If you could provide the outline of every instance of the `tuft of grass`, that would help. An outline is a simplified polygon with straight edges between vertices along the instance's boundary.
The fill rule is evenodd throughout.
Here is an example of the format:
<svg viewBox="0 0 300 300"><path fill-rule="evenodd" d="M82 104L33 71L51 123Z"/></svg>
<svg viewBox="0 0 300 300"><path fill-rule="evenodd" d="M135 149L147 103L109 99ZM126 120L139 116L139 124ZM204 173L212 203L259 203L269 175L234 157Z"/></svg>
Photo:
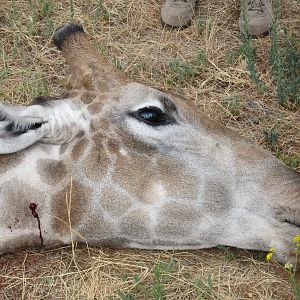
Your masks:
<svg viewBox="0 0 300 300"><path fill-rule="evenodd" d="M161 263L159 263L155 265L154 270L154 279L153 292L153 296L155 300L161 300L165 299L166 295L166 293L163 282L163 268Z"/></svg>
<svg viewBox="0 0 300 300"><path fill-rule="evenodd" d="M97 23L99 21L100 17L104 17L102 18L107 22L109 21L110 17L109 12L105 5L103 0L98 0L94 15L94 23Z"/></svg>
<svg viewBox="0 0 300 300"><path fill-rule="evenodd" d="M224 97L223 103L224 105L234 117L236 117L240 115L240 109L241 99L240 95L231 95L233 96L229 96L225 98Z"/></svg>
<svg viewBox="0 0 300 300"><path fill-rule="evenodd" d="M275 150L275 154L276 158L280 159L282 161L288 166L291 168L296 170L300 165L300 158L299 156L295 154L289 155L285 154L282 150L277 147Z"/></svg>
<svg viewBox="0 0 300 300"><path fill-rule="evenodd" d="M271 147L275 147L277 145L279 137L279 134L277 130L276 126L275 126L270 129L263 129L263 132L265 140Z"/></svg>
<svg viewBox="0 0 300 300"><path fill-rule="evenodd" d="M177 58L173 60L170 61L169 66L170 70L168 79L168 83L171 85L176 85L182 87L188 83L191 84L193 83L201 71L204 64L206 60L206 54L204 50L200 49L198 52L196 57L189 62L186 62L181 60Z"/></svg>
<svg viewBox="0 0 300 300"><path fill-rule="evenodd" d="M188 82L192 83L195 79L197 73L195 69L191 64L182 61L178 59L174 59L169 63L170 73L169 83L173 85L178 85L182 87L186 82Z"/></svg>
<svg viewBox="0 0 300 300"><path fill-rule="evenodd" d="M74 19L75 9L74 2L73 0L69 0L70 14L70 21L73 21Z"/></svg>
<svg viewBox="0 0 300 300"><path fill-rule="evenodd" d="M291 276L290 279L290 281L294 291L294 295L296 300L300 300L300 287L295 278L295 276Z"/></svg>
<svg viewBox="0 0 300 300"><path fill-rule="evenodd" d="M195 25L198 35L200 36L202 35L204 31L206 26L205 19L201 18L203 17L199 17L195 19Z"/></svg>
<svg viewBox="0 0 300 300"><path fill-rule="evenodd" d="M207 278L206 283L204 282L199 278L196 279L195 286L195 290L197 297L197 299L201 300L208 299L213 299L213 286L212 281L211 274L208 274Z"/></svg>
<svg viewBox="0 0 300 300"><path fill-rule="evenodd" d="M9 73L9 69L7 59L8 59L7 56L6 52L3 46L2 49L2 60L3 66L0 70L0 80L2 80L6 78Z"/></svg>
<svg viewBox="0 0 300 300"><path fill-rule="evenodd" d="M119 289L118 288L117 293L118 297L122 300L134 300L137 298L133 297L135 296L127 292L124 292Z"/></svg>
<svg viewBox="0 0 300 300"><path fill-rule="evenodd" d="M222 245L219 245L217 248L222 250L224 254L226 259L230 261L234 260L236 257L235 253L234 253L230 247Z"/></svg>

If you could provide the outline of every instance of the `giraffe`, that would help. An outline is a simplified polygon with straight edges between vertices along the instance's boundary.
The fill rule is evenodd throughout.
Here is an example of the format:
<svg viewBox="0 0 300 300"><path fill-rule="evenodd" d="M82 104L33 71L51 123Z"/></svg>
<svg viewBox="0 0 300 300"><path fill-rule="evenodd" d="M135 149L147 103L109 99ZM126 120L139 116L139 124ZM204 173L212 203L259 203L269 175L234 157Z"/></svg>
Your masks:
<svg viewBox="0 0 300 300"><path fill-rule="evenodd" d="M290 169L269 153L194 109L190 103L178 95L150 87L135 81L113 67L93 48L80 25L68 24L55 31L53 38L54 44L60 49L70 69L71 77L65 93L58 97L38 97L28 106L16 106L0 103L0 253L14 252L21 248L38 247L54 247L74 242L86 242L90 245L123 248L164 249L198 249L223 245L267 251L271 247L276 249L275 254L280 261L294 260L292 237L300 233L300 174Z"/></svg>

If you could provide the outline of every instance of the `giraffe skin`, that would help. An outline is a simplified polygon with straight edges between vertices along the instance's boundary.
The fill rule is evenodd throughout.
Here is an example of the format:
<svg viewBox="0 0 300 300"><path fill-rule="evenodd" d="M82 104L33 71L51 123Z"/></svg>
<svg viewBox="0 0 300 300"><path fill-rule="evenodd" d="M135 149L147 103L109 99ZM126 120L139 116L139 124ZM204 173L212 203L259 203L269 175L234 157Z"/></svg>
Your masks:
<svg viewBox="0 0 300 300"><path fill-rule="evenodd" d="M125 247L151 249L197 249L225 245L248 249L267 250L271 247L277 248L275 254L280 261L293 260L293 237L300 233L300 174L288 168L268 152L255 145L194 109L191 103L169 91L160 91L128 78L120 71L109 65L97 52L89 42L80 25L70 24L57 29L53 38L70 67L71 77L65 93L61 96L52 98L40 97L26 107L18 107L0 104L0 253L12 252L22 248L41 247L41 241L37 220L28 206L34 202L40 222L44 248L68 244L73 241L84 242L94 246Z"/></svg>

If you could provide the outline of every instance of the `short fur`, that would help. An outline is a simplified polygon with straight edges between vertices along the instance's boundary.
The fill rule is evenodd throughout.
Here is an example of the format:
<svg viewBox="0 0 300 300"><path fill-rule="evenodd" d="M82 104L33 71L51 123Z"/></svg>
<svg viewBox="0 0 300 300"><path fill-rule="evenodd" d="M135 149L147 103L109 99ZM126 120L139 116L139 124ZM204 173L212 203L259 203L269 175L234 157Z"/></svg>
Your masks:
<svg viewBox="0 0 300 300"><path fill-rule="evenodd" d="M215 246L220 244L250 249L265 250L275 246L277 258L283 261L294 259L292 238L300 232L300 174L289 169L269 153L252 144L245 139L199 112L195 112L194 106L177 95L148 87L132 80L108 64L89 43L80 25L71 24L60 28L54 35L54 41L70 66L71 80L63 96L50 99L40 99L28 107L0 106L0 149L16 154L0 154L0 252L5 253L26 247L41 246L40 234L37 222L28 206L34 202L41 224L41 233L46 247L65 244L75 241L85 241L92 245L104 245L153 249L195 249ZM156 106L155 111L163 113L174 121L164 125L147 123L138 114L139 110ZM20 132L17 125L7 126L8 123L21 124L24 130ZM27 133L32 136L32 143L25 138ZM36 121L40 126L31 126ZM21 139L23 148L19 149Z"/></svg>

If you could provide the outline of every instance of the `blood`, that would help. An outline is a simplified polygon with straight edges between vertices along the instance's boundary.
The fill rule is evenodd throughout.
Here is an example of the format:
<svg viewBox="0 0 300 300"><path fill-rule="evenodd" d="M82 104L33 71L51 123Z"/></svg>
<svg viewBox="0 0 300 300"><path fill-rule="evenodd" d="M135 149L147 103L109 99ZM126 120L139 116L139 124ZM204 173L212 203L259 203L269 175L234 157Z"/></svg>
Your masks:
<svg viewBox="0 0 300 300"><path fill-rule="evenodd" d="M41 230L41 225L39 216L37 212L36 211L38 205L35 203L30 203L29 208L31 210L33 217L37 219L38 224L39 234L42 248L44 246L42 233Z"/></svg>

